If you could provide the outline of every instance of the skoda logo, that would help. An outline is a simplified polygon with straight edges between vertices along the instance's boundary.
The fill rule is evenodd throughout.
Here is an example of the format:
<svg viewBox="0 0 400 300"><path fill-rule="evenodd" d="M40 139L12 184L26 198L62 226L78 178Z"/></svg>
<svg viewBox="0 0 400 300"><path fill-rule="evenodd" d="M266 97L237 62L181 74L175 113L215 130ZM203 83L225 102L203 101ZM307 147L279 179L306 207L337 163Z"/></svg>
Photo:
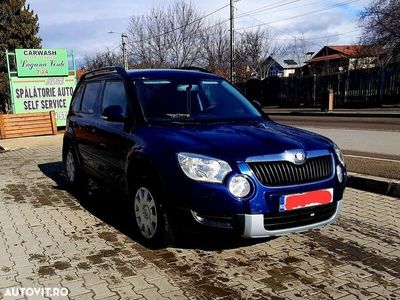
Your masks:
<svg viewBox="0 0 400 300"><path fill-rule="evenodd" d="M304 152L300 150L294 153L294 163L297 164L303 164L305 162L306 156Z"/></svg>

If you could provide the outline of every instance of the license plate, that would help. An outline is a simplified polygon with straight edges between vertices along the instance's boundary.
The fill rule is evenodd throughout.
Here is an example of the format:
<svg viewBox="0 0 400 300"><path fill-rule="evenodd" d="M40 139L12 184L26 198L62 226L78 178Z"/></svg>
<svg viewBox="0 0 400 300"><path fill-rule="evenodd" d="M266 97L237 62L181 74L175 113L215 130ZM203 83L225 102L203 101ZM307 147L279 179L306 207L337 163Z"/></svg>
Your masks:
<svg viewBox="0 0 400 300"><path fill-rule="evenodd" d="M296 194L288 195L284 195L280 197L279 212L294 210L312 206L323 205L331 203L333 200L333 188L329 189L326 189Z"/></svg>

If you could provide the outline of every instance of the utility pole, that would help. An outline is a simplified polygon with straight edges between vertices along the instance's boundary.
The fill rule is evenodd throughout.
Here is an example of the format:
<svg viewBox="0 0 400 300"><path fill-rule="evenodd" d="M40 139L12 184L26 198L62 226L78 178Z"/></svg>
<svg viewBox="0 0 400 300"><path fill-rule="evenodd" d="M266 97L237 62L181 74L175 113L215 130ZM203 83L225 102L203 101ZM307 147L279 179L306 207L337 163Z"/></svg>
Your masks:
<svg viewBox="0 0 400 300"><path fill-rule="evenodd" d="M235 80L235 77L234 60L235 58L235 44L234 25L234 5L233 7L234 0L230 0L230 80L233 84Z"/></svg>
<svg viewBox="0 0 400 300"><path fill-rule="evenodd" d="M126 47L126 40L125 40L128 36L126 34L122 33L121 36L122 46L123 62L125 70L128 70L129 67L128 66L127 52Z"/></svg>

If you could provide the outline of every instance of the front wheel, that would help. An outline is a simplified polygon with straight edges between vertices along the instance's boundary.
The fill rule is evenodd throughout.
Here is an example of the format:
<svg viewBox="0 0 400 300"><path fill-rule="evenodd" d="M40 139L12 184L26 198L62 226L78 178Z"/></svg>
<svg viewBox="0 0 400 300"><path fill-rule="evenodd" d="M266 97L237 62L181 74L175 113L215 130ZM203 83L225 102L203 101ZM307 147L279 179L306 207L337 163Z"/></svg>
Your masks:
<svg viewBox="0 0 400 300"><path fill-rule="evenodd" d="M78 191L82 191L87 185L87 177L81 170L77 159L72 147L71 146L68 150L66 157L65 164L67 179L68 185L72 188Z"/></svg>
<svg viewBox="0 0 400 300"><path fill-rule="evenodd" d="M148 243L154 246L164 246L173 243L173 233L166 213L163 206L160 201L161 200L158 191L146 182L136 185L133 195L133 213L135 221L135 227L141 238L146 243Z"/></svg>

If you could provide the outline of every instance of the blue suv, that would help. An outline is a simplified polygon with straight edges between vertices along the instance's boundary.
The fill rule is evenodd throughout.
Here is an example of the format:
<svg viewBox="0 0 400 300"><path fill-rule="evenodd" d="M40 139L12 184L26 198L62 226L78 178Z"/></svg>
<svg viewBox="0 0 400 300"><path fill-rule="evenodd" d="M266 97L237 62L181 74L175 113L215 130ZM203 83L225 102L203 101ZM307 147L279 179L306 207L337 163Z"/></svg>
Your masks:
<svg viewBox="0 0 400 300"><path fill-rule="evenodd" d="M177 228L188 225L196 225L203 228L229 230L247 238L267 237L308 230L329 224L337 218L342 207L346 178L345 163L340 149L330 140L317 134L275 123L264 115L259 104L249 101L230 83L217 75L199 70L168 69L162 70L155 69L126 71L118 67L110 67L93 71L83 75L75 91L68 116L63 148L63 159L69 184L79 190L85 188L88 176L96 177L124 191L129 203L136 230L143 240L152 243L165 243L171 241Z"/></svg>

